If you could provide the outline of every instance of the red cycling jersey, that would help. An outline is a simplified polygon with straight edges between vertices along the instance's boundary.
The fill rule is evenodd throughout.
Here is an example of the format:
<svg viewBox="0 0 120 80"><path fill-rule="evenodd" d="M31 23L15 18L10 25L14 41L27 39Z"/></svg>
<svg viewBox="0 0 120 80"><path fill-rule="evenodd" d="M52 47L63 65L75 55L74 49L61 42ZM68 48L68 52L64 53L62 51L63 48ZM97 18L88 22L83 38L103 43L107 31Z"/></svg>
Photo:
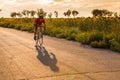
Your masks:
<svg viewBox="0 0 120 80"><path fill-rule="evenodd" d="M35 20L35 24L42 25L43 22L45 25L45 20L43 19L38 18Z"/></svg>

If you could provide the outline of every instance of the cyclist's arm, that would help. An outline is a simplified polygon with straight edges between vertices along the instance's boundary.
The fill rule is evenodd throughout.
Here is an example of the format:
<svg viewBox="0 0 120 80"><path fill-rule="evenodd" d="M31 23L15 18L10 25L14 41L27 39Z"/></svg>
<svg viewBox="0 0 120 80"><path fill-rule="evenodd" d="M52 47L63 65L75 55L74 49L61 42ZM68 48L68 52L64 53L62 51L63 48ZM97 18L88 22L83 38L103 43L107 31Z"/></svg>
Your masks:
<svg viewBox="0 0 120 80"><path fill-rule="evenodd" d="M46 30L46 24L44 24L44 30Z"/></svg>
<svg viewBox="0 0 120 80"><path fill-rule="evenodd" d="M38 19L35 19L34 24L38 24Z"/></svg>
<svg viewBox="0 0 120 80"><path fill-rule="evenodd" d="M43 22L44 30L46 30L46 24L44 19Z"/></svg>

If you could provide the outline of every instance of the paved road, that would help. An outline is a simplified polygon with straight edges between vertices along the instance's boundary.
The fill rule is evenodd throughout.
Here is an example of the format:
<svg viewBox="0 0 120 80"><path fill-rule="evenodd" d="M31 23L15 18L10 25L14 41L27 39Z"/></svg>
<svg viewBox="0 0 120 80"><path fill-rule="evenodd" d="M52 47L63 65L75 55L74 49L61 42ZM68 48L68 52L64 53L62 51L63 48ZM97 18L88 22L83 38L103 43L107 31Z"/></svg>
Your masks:
<svg viewBox="0 0 120 80"><path fill-rule="evenodd" d="M84 46L76 42L68 41L63 39L59 39L46 36L44 38L44 45L42 48L38 47L35 47L35 43L33 39L33 33L31 33L23 32L11 29L4 28L0 28L0 80L120 80L120 53L110 51L110 50L99 49L95 49L88 46Z"/></svg>

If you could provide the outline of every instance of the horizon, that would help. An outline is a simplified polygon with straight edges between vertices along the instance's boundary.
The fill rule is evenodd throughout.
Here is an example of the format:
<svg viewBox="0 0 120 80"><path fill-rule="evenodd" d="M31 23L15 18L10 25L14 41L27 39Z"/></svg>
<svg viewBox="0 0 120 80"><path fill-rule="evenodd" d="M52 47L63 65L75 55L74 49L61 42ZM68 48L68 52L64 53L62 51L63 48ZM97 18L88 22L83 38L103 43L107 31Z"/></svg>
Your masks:
<svg viewBox="0 0 120 80"><path fill-rule="evenodd" d="M93 1L87 0L1 0L0 3L1 3L0 5L0 9L2 9L2 11L0 13L0 17L10 18L10 13L13 12L20 12L24 10L34 10L36 11L38 9L42 9L49 14L50 12L54 15L52 15L53 19L55 17L54 12L54 11L58 11L58 15L59 19L61 16L61 18L66 17L62 14L65 12L69 9L71 10L75 10L79 12L79 14L75 17L91 17L92 15L91 11L95 9L105 9L111 11L120 13L120 1L118 0L99 0L101 1L95 0L91 0Z"/></svg>

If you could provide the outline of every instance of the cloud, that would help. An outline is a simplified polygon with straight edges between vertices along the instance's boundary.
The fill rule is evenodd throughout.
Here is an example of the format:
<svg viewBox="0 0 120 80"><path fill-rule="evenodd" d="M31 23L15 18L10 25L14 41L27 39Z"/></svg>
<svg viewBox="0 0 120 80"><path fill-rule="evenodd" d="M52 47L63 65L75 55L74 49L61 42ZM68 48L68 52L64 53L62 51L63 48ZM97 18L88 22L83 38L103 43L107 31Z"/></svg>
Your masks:
<svg viewBox="0 0 120 80"><path fill-rule="evenodd" d="M55 2L61 2L65 0L63 0L52 0Z"/></svg>
<svg viewBox="0 0 120 80"><path fill-rule="evenodd" d="M18 3L20 3L31 2L35 2L39 0L11 0Z"/></svg>
<svg viewBox="0 0 120 80"><path fill-rule="evenodd" d="M3 11L1 12L0 13L1 14L9 15L10 12L17 11L15 12L21 11L26 9L29 10L36 10L42 8L47 12L54 12L56 10L62 15L64 14L62 13L68 10L68 9L75 10L79 11L79 14L80 16L91 15L91 12L92 10L97 8L98 9L105 9L115 11L120 11L120 0L0 0L0 9L1 7Z"/></svg>
<svg viewBox="0 0 120 80"><path fill-rule="evenodd" d="M84 5L84 9L105 9L115 11L120 11L120 2L110 2L108 3L106 2L102 3L98 3L94 4L95 3L84 4L83 7Z"/></svg>

